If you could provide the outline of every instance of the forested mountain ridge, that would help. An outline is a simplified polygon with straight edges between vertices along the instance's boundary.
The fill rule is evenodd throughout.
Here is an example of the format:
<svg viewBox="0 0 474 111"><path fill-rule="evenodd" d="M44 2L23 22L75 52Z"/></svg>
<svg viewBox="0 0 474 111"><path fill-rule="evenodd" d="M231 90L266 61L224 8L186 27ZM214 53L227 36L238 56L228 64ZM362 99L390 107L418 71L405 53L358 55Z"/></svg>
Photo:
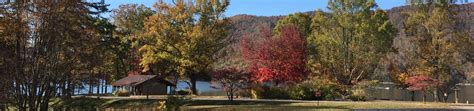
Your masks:
<svg viewBox="0 0 474 111"><path fill-rule="evenodd" d="M394 40L393 46L402 56L404 51L410 50L411 47L413 47L412 38L406 36L403 29L404 25L403 21L407 18L407 14L414 11L415 9L414 7L406 6L399 7L395 7L387 11L389 15L391 23L399 30L398 36ZM464 30L473 41L474 37L474 3L470 3L466 4L458 5L451 9L455 16L452 18L457 19L458 23L455 30ZM465 66L460 70L464 70L467 77L470 82L474 79L474 48L467 48L463 50L464 54L463 57L465 57L466 63L462 66Z"/></svg>
<svg viewBox="0 0 474 111"><path fill-rule="evenodd" d="M470 29L469 34L470 32L471 37L474 37L474 3L469 3L467 4L459 5L452 9L454 10L451 11L457 11L457 17L454 17L466 23L465 29L466 28ZM402 6L400 7L395 7L387 11L393 24L399 29L401 29L403 25L402 21L405 17L403 14L414 10L414 8L407 6Z"/></svg>
<svg viewBox="0 0 474 111"><path fill-rule="evenodd" d="M237 15L230 17L230 20L232 20L230 36L232 37L236 37L238 38L245 34L252 35L258 35L260 26L261 27L267 27L274 28L279 19L286 17L284 16L260 16L241 14L242 15ZM474 3L471 3L467 4L463 4L454 10L459 11L458 15L460 15L456 18L461 18L461 19L466 21L468 29L469 27L470 29L470 33L471 37L474 37ZM402 25L403 16L402 14L409 11L414 9L407 6L401 6L399 7L395 7L391 9L387 10L393 25L394 24L398 29L401 29L403 24ZM314 10L309 12L303 12L305 13L314 14Z"/></svg>
<svg viewBox="0 0 474 111"><path fill-rule="evenodd" d="M273 29L276 25L279 20L286 16L261 16L247 15L243 14L230 17L231 23L231 28L229 36L234 39L233 45L232 43L227 51L230 56L226 57L225 64L218 64L221 66L235 66L240 67L245 66L240 55L240 48L239 44L240 38L244 36L248 36L254 40L259 40L260 36L260 29L267 27ZM397 37L395 37L393 47L402 50L408 46L406 41L401 40L400 38L404 38L404 34L402 34L403 24L403 20L407 17L403 14L412 11L415 9L408 6L401 6L399 7L395 7L391 9L386 10L393 25L398 29L399 29L399 33ZM465 27L459 29L467 29L469 34L473 39L474 35L474 3L470 3L457 6L452 10L457 12L457 18L465 23L465 26L458 26L460 27ZM465 70L468 70L466 75L474 75L474 72L472 63L472 59L474 55L470 52L468 58L471 58L470 62L467 66ZM314 10L309 12L305 12L303 13L314 15Z"/></svg>

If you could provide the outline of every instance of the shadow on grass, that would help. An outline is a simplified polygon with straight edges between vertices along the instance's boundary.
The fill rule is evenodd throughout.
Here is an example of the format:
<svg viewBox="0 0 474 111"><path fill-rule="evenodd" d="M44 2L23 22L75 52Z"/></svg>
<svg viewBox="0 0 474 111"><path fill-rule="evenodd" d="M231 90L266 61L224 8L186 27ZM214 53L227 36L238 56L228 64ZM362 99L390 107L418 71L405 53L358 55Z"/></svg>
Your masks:
<svg viewBox="0 0 474 111"><path fill-rule="evenodd" d="M86 98L72 98L74 99L65 100L53 101L53 103L51 103L52 108L58 109L69 108L93 109L116 108L127 108L146 107L150 107L158 105L160 100L154 100L138 99L134 100L116 99L106 99Z"/></svg>
<svg viewBox="0 0 474 111"><path fill-rule="evenodd" d="M281 105L290 104L294 102L285 102L261 101L243 101L241 100L237 101L219 100L195 100L190 103L186 105L191 106L208 105Z"/></svg>
<svg viewBox="0 0 474 111"><path fill-rule="evenodd" d="M350 111L352 110L344 107L337 107L317 106L272 106L246 105L241 105L239 106L229 106L217 107L203 108L199 108L185 109L185 111L315 111L313 110L324 111L326 110L331 111Z"/></svg>
<svg viewBox="0 0 474 111"><path fill-rule="evenodd" d="M186 110L193 111L223 111L221 110L230 111L264 111L268 110L275 111L297 111L304 110L302 111L313 110L326 110L324 109L331 110L350 110L350 108L343 106L287 106L289 105L296 102L290 102L268 101L236 101L216 100L196 100L186 105L189 109ZM213 107L198 107L200 106L215 106Z"/></svg>
<svg viewBox="0 0 474 111"><path fill-rule="evenodd" d="M106 103L101 106L101 108L123 108L140 107L150 107L158 105L161 100L111 100L111 102Z"/></svg>
<svg viewBox="0 0 474 111"><path fill-rule="evenodd" d="M295 111L320 110L349 110L350 108L343 106L323 106L325 105L317 106L291 106L289 105L296 102L265 101L241 101L213 100L193 100L188 103L184 106L186 110L193 111L223 111L221 110L230 111L264 111L268 110L277 111ZM135 99L132 100L128 99L107 99L85 98L74 98L67 100L54 100L51 104L52 108L60 110L80 109L83 110L98 110L110 108L115 109L131 109L150 108L154 108L158 106L162 100L157 100Z"/></svg>

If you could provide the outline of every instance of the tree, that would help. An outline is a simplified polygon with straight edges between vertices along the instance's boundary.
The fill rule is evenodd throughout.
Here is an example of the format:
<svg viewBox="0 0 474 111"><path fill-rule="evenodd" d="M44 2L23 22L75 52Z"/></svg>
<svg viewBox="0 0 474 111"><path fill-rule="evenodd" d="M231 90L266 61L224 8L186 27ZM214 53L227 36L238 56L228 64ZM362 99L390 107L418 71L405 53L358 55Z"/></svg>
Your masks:
<svg viewBox="0 0 474 111"><path fill-rule="evenodd" d="M435 80L427 76L419 75L421 76L413 76L408 78L405 82L408 86L408 88L407 89L411 91L422 91L423 95L423 102L425 102L426 98L426 91L431 88L435 87L438 82Z"/></svg>
<svg viewBox="0 0 474 111"><path fill-rule="evenodd" d="M287 25L294 25L298 28L301 35L306 39L308 43L307 42L308 53L307 51L308 57L308 64L311 64L315 62L315 56L317 53L316 49L316 45L308 42L312 39L308 36L311 34L312 30L311 23L312 25L312 17L310 14L306 13L294 13L296 14L291 14L283 18L277 22L275 27L273 30L274 35L279 35L281 31L282 28Z"/></svg>
<svg viewBox="0 0 474 111"><path fill-rule="evenodd" d="M131 4L122 4L116 9L112 10L112 14L113 22L116 28L114 31L114 36L107 38L108 49L111 50L113 55L115 55L115 60L112 61L115 66L115 74L114 78L117 79L121 78L134 71L141 71L139 63L140 55L136 46L140 46L140 43L133 44L139 36L142 36L145 31L144 23L147 18L151 16L156 13L152 9L143 5Z"/></svg>
<svg viewBox="0 0 474 111"><path fill-rule="evenodd" d="M12 71L8 68L12 68L8 65L15 62L14 61L14 57L12 51L13 53L15 45L13 42L13 38L6 36L15 33L13 32L9 32L13 30L10 30L16 28L17 25L13 25L13 22L10 22L11 19L7 19L3 17L0 17L0 51L1 49L0 53L0 87L2 87L0 90L0 106L0 110L6 110L1 106L4 105L9 101L12 101L11 98L8 98L9 91L11 91L11 86L10 86L13 81L11 79L13 75L11 75ZM0 10L2 16L5 10Z"/></svg>
<svg viewBox="0 0 474 111"><path fill-rule="evenodd" d="M277 85L280 83L288 84L297 83L303 79L307 75L306 64L307 51L305 38L300 34L298 29L293 25L287 25L282 28L279 36L272 36L268 28L262 32L264 36L264 40L262 42L258 42L254 44L250 43L248 37L243 37L241 41L242 54L249 64L249 69L252 74L254 81L261 82L272 82Z"/></svg>
<svg viewBox="0 0 474 111"><path fill-rule="evenodd" d="M405 89L409 87L406 83L407 79L409 79L410 76L415 76L407 70L410 70L407 68L411 66L416 64L409 64L405 62L401 61L404 59L399 58L401 57L394 54L387 57L389 59L388 64L388 66L386 66L386 70L389 76L390 81L394 83L396 87ZM412 90L411 93L411 101L415 101L415 91Z"/></svg>
<svg viewBox="0 0 474 111"><path fill-rule="evenodd" d="M112 10L112 17L114 22L113 22L117 27L117 31L120 35L133 36L138 36L138 33L140 33L144 31L144 25L145 19L151 16L156 13L151 9L152 8L147 7L142 4L141 5L133 4L121 4L123 5L119 5L118 9L116 9ZM125 39L131 39L129 38L122 38Z"/></svg>
<svg viewBox="0 0 474 111"><path fill-rule="evenodd" d="M405 84L405 82L410 76L408 71L407 66L404 62L400 60L399 56L390 56L388 57L389 59L387 63L388 65L386 68L386 70L389 76L390 81L394 83L395 83L396 86L400 88L405 88L409 87Z"/></svg>
<svg viewBox="0 0 474 111"><path fill-rule="evenodd" d="M166 67L179 73L181 78L189 80L188 85L189 83L192 93L197 95L196 82L199 77L207 76L206 74L209 70L209 66L219 57L215 54L229 44L230 40L228 36L227 37L229 26L228 28L229 21L223 14L229 4L228 0L201 0L193 1L177 0L170 4L160 1L155 6L157 13L149 17L145 22L145 35L138 38L141 45L140 50L142 53L142 58L140 64L144 67L144 71L148 71L155 72L152 67ZM161 61L169 64L165 66L160 66Z"/></svg>
<svg viewBox="0 0 474 111"><path fill-rule="evenodd" d="M106 5L75 0L69 1L17 1L4 5L0 9L1 20L0 27L3 27L0 32L1 42L7 43L1 47L5 49L2 55L2 62L1 67L6 70L1 72L10 80L5 81L9 102L21 111L38 111L36 110L44 111L48 110L49 100L57 95L55 94L61 91L69 93L71 91L59 90L64 84L73 82L71 75L81 73L77 72L83 64L77 64L82 62L77 61L81 52L87 53L89 50L83 50L98 43L98 36L96 36L96 28L92 19L94 15L98 14L106 10ZM67 85L67 90L75 86Z"/></svg>
<svg viewBox="0 0 474 111"><path fill-rule="evenodd" d="M381 58L388 52L390 52L393 38L396 34L397 30L392 25L389 20L387 13L381 9L377 9L377 6L373 0L361 1L363 0L330 0L328 6L332 14L326 14L321 11L317 11L312 20L312 29L313 31L309 39L310 43L316 45L317 54L315 56L317 62L311 66L316 68L318 73L325 75L329 75L340 84L345 86L347 90L343 93L346 95L350 94L350 88L359 82L366 79L370 79Z"/></svg>
<svg viewBox="0 0 474 111"><path fill-rule="evenodd" d="M294 13L296 14L291 14L278 21L273 31L273 32L275 35L279 35L281 31L282 28L287 25L295 25L299 30L303 37L307 37L311 32L311 17L309 14L301 13Z"/></svg>
<svg viewBox="0 0 474 111"><path fill-rule="evenodd" d="M106 84L110 84L114 78L120 75L117 65L120 65L120 63L116 61L117 56L114 49L121 46L117 46L113 43L117 42L112 38L115 38L114 33L116 26L111 23L109 19L100 17L97 17L93 19L94 21L94 25L96 28L95 32L97 33L97 37L98 39L95 44L89 44L87 50L91 50L91 53L82 54L82 56L86 55L85 57L81 58L84 62L88 63L87 65L90 71L88 81L90 86L89 87L90 94L92 94L92 86L96 86L96 95L100 95L102 89L102 93L106 93L107 89Z"/></svg>
<svg viewBox="0 0 474 111"><path fill-rule="evenodd" d="M457 14L450 10L454 6L450 3L440 2L442 3L426 4L415 4L416 10L407 14L408 18L404 22L403 30L407 37L411 39L413 46L408 50L404 52L411 63L416 64L407 68L415 75L419 75L422 71L428 75L425 75L439 81L438 86L434 87L433 94L435 101L439 101L440 92L447 94L450 94L453 90L449 89L465 79L465 76L462 72L462 67L467 58L462 57L463 53L462 49L472 43L464 29L461 29L458 25L466 24L453 18Z"/></svg>
<svg viewBox="0 0 474 111"><path fill-rule="evenodd" d="M239 70L235 68L230 68L226 69L221 69L217 70L212 73L212 82L213 86L210 87L218 89L223 89L226 93L227 91L227 96L230 101L233 101L234 96L237 91L243 89L247 87L248 83L250 83L250 75L242 70Z"/></svg>

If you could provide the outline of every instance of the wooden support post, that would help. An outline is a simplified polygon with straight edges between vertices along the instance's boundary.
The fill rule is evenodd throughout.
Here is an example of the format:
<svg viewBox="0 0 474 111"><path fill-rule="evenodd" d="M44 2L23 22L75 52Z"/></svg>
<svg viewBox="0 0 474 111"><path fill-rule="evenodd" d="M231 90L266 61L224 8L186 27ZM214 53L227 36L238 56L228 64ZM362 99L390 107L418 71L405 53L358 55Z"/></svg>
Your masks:
<svg viewBox="0 0 474 111"><path fill-rule="evenodd" d="M455 90L454 94L455 92L455 104L458 104L458 90Z"/></svg>

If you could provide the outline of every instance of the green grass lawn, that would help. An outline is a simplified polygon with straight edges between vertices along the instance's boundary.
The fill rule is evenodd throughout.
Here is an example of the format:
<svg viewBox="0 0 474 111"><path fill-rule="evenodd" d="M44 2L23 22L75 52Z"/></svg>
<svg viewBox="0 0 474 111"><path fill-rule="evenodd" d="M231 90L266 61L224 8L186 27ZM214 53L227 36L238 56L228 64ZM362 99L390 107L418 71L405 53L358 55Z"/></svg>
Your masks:
<svg viewBox="0 0 474 111"><path fill-rule="evenodd" d="M428 103L424 104L420 102L413 102L391 101L379 101L357 102L348 102L328 101L324 101L319 103L299 102L260 102L242 101L231 103L224 101L195 101L182 108L189 109L247 109L303 109L301 110L308 109L416 109L421 108L436 109L440 109L449 108L450 104L442 103Z"/></svg>
<svg viewBox="0 0 474 111"><path fill-rule="evenodd" d="M267 109L271 110L274 109L278 109L282 111L285 109L291 109L292 111L296 109L337 109L341 110L352 109L399 109L401 108L406 109L429 108L436 109L440 109L449 108L450 104L442 103L433 103L429 102L425 104L418 102L387 101L379 101L357 102L324 101L319 103L309 102L291 102L257 101L237 101L231 102L223 100L193 100L181 108L187 110L240 110ZM116 99L101 99L81 98L77 98L66 101L63 101L59 99L56 99L51 102L51 106L55 108L69 108L92 109L105 109L110 108L115 109L119 109L152 108L157 108L162 100L150 100L138 99L134 100Z"/></svg>
<svg viewBox="0 0 474 111"><path fill-rule="evenodd" d="M80 108L93 109L100 108L98 109L109 108L123 108L144 107L154 107L159 105L160 100L154 100L128 99L103 99L83 98L77 98L68 100L55 99L50 102L50 106L54 108Z"/></svg>

